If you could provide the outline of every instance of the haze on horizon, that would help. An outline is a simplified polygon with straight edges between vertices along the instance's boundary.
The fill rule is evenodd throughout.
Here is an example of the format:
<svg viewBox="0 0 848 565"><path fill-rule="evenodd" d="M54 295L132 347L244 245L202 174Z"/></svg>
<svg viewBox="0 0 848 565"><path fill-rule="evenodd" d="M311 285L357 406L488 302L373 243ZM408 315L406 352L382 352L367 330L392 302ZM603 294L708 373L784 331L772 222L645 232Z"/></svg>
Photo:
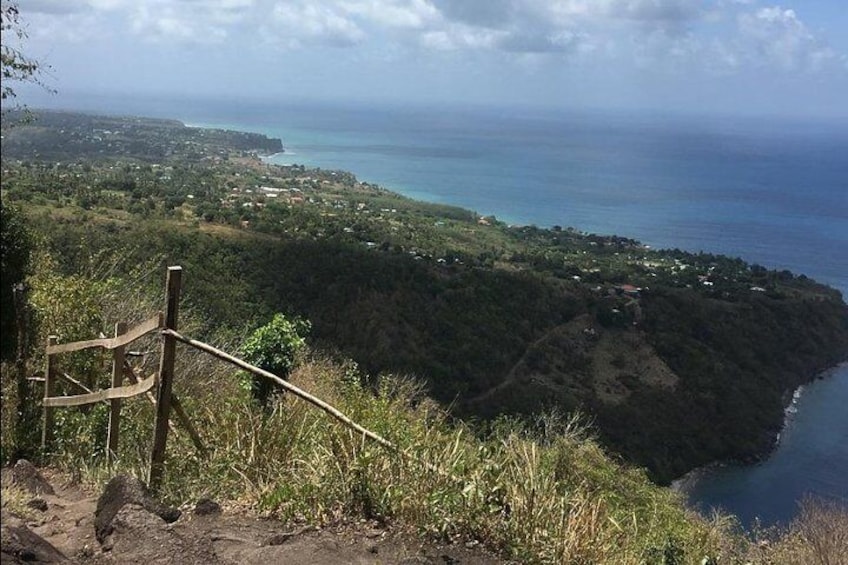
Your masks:
<svg viewBox="0 0 848 565"><path fill-rule="evenodd" d="M439 103L505 105L566 109L606 109L848 118L848 13L842 0L711 0L87 0L20 0L18 4L28 32L24 52L52 67L44 81L59 93L51 96L33 86L19 87L22 103L63 107L67 97L86 95L174 96L194 98L270 100L276 99L397 103Z"/></svg>

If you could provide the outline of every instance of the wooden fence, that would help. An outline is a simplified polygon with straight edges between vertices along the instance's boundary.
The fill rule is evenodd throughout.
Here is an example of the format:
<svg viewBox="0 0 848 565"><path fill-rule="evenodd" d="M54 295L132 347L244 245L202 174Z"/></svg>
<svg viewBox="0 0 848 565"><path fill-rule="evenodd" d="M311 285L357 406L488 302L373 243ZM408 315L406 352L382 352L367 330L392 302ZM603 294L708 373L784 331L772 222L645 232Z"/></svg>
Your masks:
<svg viewBox="0 0 848 565"><path fill-rule="evenodd" d="M163 476L166 445L172 407L182 427L188 432L201 457L206 455L204 444L173 392L174 370L177 342L202 351L260 377L267 378L293 394L325 412L342 424L367 438L405 457L410 457L391 442L358 424L332 406L279 377L204 343L182 336L177 330L182 274L182 267L168 267L165 294L166 314L160 313L128 331L124 323L116 324L114 337L58 345L56 336L49 337L47 343L43 408L42 448L46 453L52 448L55 408L110 402L110 413L107 440L107 453L111 461L118 451L121 400L146 393L156 410L148 480L151 490L157 490ZM111 387L97 392L91 391L78 380L58 370L58 355L94 348L104 348L113 352ZM126 360L126 346L144 336L156 332L161 336L159 370L146 379L140 380ZM55 396L56 378L61 378L83 391L83 395ZM430 470L439 471L434 465L423 463ZM157 388L155 396L149 392L153 387ZM131 384L123 386L124 376Z"/></svg>

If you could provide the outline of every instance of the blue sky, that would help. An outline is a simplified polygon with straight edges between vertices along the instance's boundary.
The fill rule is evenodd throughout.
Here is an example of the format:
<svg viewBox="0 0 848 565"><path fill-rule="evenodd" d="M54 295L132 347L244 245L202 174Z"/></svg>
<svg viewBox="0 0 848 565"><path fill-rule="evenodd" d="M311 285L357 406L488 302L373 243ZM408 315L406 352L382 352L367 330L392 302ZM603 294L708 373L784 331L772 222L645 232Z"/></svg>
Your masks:
<svg viewBox="0 0 848 565"><path fill-rule="evenodd" d="M848 7L843 0L785 0L780 3L757 0L64 0L20 0L19 5L28 33L24 51L52 66L47 82L60 92L52 98L60 106L63 93L149 94L207 98L302 99L541 106L567 109L604 108L781 115L848 116ZM38 104L45 96L29 88L21 93Z"/></svg>

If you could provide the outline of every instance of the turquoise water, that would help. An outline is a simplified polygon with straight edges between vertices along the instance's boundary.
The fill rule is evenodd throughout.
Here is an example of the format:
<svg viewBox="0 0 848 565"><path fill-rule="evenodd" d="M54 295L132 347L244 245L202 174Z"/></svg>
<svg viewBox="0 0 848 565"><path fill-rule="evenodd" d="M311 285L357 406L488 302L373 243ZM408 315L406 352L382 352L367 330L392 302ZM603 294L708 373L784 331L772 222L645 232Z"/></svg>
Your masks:
<svg viewBox="0 0 848 565"><path fill-rule="evenodd" d="M269 103L261 104L160 100L112 100L87 97L65 105L76 108L182 119L187 123L254 131L281 138L288 152L271 159L279 164L294 163L353 172L358 178L421 199L463 206L514 223L572 226L585 231L634 237L649 245L728 254L770 267L804 273L848 293L848 122L798 121L783 119L702 118L614 114L539 113L513 109L381 107ZM747 525L757 516L765 525L790 520L800 497L809 492L848 503L848 368L843 367L804 389L775 454L760 466L716 469L689 485L690 500L704 508L719 506L738 514Z"/></svg>

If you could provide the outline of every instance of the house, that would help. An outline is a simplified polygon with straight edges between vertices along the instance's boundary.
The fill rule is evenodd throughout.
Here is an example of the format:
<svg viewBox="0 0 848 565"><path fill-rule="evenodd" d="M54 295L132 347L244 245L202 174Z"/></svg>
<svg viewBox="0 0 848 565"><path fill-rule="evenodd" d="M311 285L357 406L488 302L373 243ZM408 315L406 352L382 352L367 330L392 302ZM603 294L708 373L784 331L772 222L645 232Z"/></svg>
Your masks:
<svg viewBox="0 0 848 565"><path fill-rule="evenodd" d="M639 288L629 284L624 284L615 288L617 292L631 297L638 298L640 295L641 288Z"/></svg>

